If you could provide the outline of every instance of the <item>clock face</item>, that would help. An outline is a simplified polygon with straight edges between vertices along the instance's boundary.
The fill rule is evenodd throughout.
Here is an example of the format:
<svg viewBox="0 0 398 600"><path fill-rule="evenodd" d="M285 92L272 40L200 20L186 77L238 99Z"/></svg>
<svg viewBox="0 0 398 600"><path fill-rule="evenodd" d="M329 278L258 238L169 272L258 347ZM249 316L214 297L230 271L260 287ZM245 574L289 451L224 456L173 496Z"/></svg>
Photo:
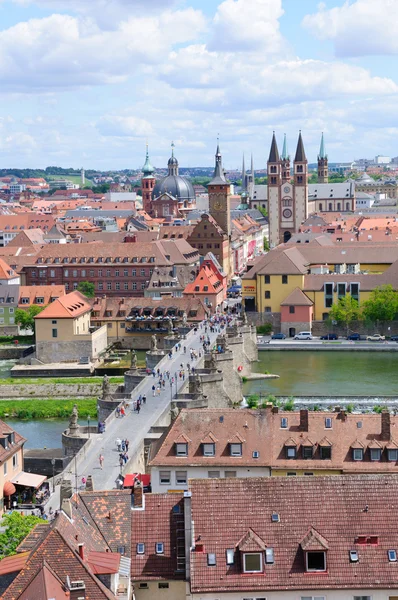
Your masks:
<svg viewBox="0 0 398 600"><path fill-rule="evenodd" d="M290 219L292 216L292 210L288 208L287 208L283 210L283 217L286 219Z"/></svg>
<svg viewBox="0 0 398 600"><path fill-rule="evenodd" d="M285 188L284 186L284 192L287 193L291 190L290 189L287 185Z"/></svg>
<svg viewBox="0 0 398 600"><path fill-rule="evenodd" d="M217 201L214 204L215 211L216 210L221 210L223 207L221 202Z"/></svg>

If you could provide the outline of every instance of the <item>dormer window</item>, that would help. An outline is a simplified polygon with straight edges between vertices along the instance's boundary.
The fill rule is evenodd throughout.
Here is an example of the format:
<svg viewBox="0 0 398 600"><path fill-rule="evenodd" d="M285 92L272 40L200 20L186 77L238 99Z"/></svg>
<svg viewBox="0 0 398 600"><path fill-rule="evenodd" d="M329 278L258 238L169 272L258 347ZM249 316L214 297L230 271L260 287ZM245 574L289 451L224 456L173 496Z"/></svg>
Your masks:
<svg viewBox="0 0 398 600"><path fill-rule="evenodd" d="M313 443L309 440L305 440L302 445L302 455L303 459L307 460L313 458Z"/></svg>
<svg viewBox="0 0 398 600"><path fill-rule="evenodd" d="M307 551L306 554L306 572L313 572L326 571L326 551Z"/></svg>
<svg viewBox="0 0 398 600"><path fill-rule="evenodd" d="M243 553L243 571L246 573L259 573L263 572L263 556L261 552Z"/></svg>
<svg viewBox="0 0 398 600"><path fill-rule="evenodd" d="M295 441L291 438L286 441L284 445L285 447L285 454L287 459L295 459L297 455L297 445Z"/></svg>
<svg viewBox="0 0 398 600"><path fill-rule="evenodd" d="M328 548L328 542L321 534L312 527L301 542L301 547L305 555L305 570L308 572L322 572L326 571L326 555Z"/></svg>
<svg viewBox="0 0 398 600"><path fill-rule="evenodd" d="M179 456L187 456L188 454L188 444L186 443L176 443L176 455Z"/></svg>
<svg viewBox="0 0 398 600"><path fill-rule="evenodd" d="M230 455L233 456L238 457L242 456L242 443L230 443Z"/></svg>
<svg viewBox="0 0 398 600"><path fill-rule="evenodd" d="M352 453L352 458L355 460L363 460L363 449L361 448L353 448Z"/></svg>
<svg viewBox="0 0 398 600"><path fill-rule="evenodd" d="M204 443L203 446L203 455L206 456L214 456L215 454L215 444L213 443Z"/></svg>
<svg viewBox="0 0 398 600"><path fill-rule="evenodd" d="M388 460L391 462L396 462L398 459L398 449L388 449Z"/></svg>
<svg viewBox="0 0 398 600"><path fill-rule="evenodd" d="M323 438L319 444L320 456L321 460L330 460L332 457L332 445L330 441L325 437L326 438Z"/></svg>

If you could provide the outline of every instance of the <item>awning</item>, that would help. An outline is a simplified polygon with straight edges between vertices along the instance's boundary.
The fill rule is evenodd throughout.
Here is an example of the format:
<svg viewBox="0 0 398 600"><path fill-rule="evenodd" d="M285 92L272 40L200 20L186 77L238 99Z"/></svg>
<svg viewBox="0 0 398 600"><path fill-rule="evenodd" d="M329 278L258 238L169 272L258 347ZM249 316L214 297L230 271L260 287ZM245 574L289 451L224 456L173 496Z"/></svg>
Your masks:
<svg viewBox="0 0 398 600"><path fill-rule="evenodd" d="M44 481L46 481L47 477L43 475L39 475L25 472L22 471L16 476L12 479L12 483L16 485L27 487L31 487L37 489L42 485Z"/></svg>
<svg viewBox="0 0 398 600"><path fill-rule="evenodd" d="M150 475L148 474L141 474L136 473L132 474L129 474L125 475L123 485L124 488L132 488L134 485L135 480L137 480L142 483L143 486L146 487L150 485Z"/></svg>
<svg viewBox="0 0 398 600"><path fill-rule="evenodd" d="M4 485L3 492L4 496L6 496L8 497L13 495L16 491L16 489L14 485L9 481L7 481Z"/></svg>

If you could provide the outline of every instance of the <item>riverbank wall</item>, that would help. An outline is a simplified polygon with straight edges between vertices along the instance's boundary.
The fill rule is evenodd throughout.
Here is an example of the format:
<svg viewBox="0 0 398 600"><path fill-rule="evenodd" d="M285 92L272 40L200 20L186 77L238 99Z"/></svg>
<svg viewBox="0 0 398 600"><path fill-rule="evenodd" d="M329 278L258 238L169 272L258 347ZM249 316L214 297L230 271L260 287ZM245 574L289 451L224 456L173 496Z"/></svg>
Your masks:
<svg viewBox="0 0 398 600"><path fill-rule="evenodd" d="M102 395L102 383L84 384L65 384L59 383L25 384L22 383L18 384L8 384L0 385L0 399L26 399L71 398L97 397ZM119 384L111 384L111 393L116 393Z"/></svg>
<svg viewBox="0 0 398 600"><path fill-rule="evenodd" d="M342 352L398 352L398 343L385 344L376 342L367 344L363 344L354 342L351 344L342 344L338 342L334 343L329 342L321 343L307 343L304 341L300 343L291 344L283 342L279 344L274 342L272 344L268 343L263 344L259 343L257 346L259 351L282 351L305 352L324 351L331 352L335 351Z"/></svg>
<svg viewBox="0 0 398 600"><path fill-rule="evenodd" d="M275 400L278 407L282 411L285 403L289 403L289 412L304 409L311 411L326 411L335 412L337 406L354 413L359 413L374 412L375 407L387 408L393 411L398 411L398 396L389 396L385 395L381 396L364 396L354 395L334 396L330 395L314 396L293 396L279 395L271 394ZM267 396L259 395L259 405L267 401ZM293 401L293 409L291 407Z"/></svg>

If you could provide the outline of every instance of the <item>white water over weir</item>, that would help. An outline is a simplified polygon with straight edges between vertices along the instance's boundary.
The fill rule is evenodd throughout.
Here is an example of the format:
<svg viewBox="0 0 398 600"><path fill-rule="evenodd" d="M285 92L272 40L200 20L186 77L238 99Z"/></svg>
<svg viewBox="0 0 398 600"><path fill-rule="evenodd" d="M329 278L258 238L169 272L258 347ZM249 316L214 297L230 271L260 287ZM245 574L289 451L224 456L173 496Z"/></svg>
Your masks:
<svg viewBox="0 0 398 600"><path fill-rule="evenodd" d="M290 405L293 400L294 404L293 410L296 411L302 409L314 410L327 411L335 411L336 407L340 407L344 409L349 408L356 413L372 412L375 407L387 408L394 412L398 412L398 396L381 396L377 397L373 396L303 396L280 396L272 395L276 399L276 403L282 411L284 406L288 401ZM266 402L268 397L260 395L259 398L259 406ZM246 408L247 395L244 404Z"/></svg>

